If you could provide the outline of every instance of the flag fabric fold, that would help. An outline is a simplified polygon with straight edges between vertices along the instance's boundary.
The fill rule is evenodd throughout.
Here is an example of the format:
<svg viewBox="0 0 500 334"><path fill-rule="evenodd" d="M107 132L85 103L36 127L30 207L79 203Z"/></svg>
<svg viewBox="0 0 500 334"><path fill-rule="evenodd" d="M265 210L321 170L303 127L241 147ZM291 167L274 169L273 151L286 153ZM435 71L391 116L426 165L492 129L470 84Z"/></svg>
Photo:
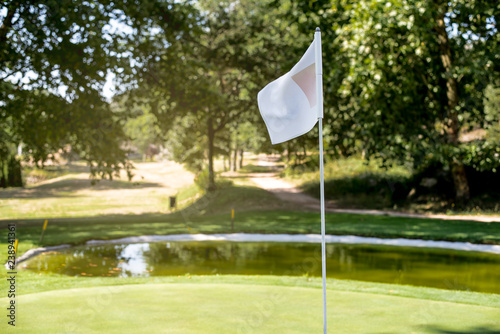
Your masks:
<svg viewBox="0 0 500 334"><path fill-rule="evenodd" d="M258 94L258 106L267 128L271 139L272 144L278 144L297 137L308 132L314 127L318 120L317 108L318 104L316 92L315 41L313 41L301 59L290 71L274 81L265 86Z"/></svg>

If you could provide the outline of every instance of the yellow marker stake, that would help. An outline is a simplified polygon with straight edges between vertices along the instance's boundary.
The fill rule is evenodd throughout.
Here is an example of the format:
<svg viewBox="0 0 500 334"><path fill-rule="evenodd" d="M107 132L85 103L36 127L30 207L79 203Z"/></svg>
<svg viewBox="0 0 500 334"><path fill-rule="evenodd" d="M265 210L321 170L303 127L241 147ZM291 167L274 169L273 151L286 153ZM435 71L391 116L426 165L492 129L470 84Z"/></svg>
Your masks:
<svg viewBox="0 0 500 334"><path fill-rule="evenodd" d="M235 213L234 211L236 210L232 209L231 212L231 231L234 232L234 219Z"/></svg>
<svg viewBox="0 0 500 334"><path fill-rule="evenodd" d="M16 255L17 254L18 240L19 239L15 239L14 247L14 251Z"/></svg>
<svg viewBox="0 0 500 334"><path fill-rule="evenodd" d="M40 239L40 244L43 240L45 231L47 227L48 221L49 220L45 220L44 223Z"/></svg>

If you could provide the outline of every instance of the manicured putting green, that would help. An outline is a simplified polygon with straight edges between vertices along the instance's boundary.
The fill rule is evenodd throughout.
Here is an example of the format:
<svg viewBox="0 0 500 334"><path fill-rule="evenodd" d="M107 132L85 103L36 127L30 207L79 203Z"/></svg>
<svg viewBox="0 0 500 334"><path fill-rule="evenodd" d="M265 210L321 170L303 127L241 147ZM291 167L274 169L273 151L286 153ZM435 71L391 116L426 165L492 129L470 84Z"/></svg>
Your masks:
<svg viewBox="0 0 500 334"><path fill-rule="evenodd" d="M16 330L20 333L216 333L322 333L322 313L321 290L316 288L237 284L171 284L126 285L50 291L19 296ZM500 333L500 308L369 293L328 290L328 307L329 333ZM5 297L0 304L5 305Z"/></svg>

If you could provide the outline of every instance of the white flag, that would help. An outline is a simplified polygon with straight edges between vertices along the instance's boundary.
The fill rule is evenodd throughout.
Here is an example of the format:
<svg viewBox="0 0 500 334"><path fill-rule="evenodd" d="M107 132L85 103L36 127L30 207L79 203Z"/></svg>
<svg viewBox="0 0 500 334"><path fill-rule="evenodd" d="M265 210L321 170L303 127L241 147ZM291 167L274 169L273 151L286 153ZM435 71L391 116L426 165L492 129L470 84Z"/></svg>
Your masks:
<svg viewBox="0 0 500 334"><path fill-rule="evenodd" d="M258 104L260 112L264 120L270 136L272 144L278 144L302 135L310 131L315 125L318 120L316 88L315 47L315 41L313 41L299 62L287 73L264 87L258 94Z"/></svg>

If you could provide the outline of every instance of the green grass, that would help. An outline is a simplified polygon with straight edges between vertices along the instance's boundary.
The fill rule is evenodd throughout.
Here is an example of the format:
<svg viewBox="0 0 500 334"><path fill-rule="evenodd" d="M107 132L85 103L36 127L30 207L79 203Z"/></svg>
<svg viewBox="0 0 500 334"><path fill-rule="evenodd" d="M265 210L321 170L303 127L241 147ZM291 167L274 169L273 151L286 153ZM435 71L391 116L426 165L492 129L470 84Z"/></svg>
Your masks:
<svg viewBox="0 0 500 334"><path fill-rule="evenodd" d="M270 173L278 171L275 169L273 169L267 166L261 166L252 164L248 164L237 170L240 173Z"/></svg>
<svg viewBox="0 0 500 334"><path fill-rule="evenodd" d="M137 278L85 278L23 272L18 273L18 331L25 333L101 332L112 333L146 332L157 333L239 333L298 333L321 332L321 279L308 277L242 276L193 276ZM211 233L231 233L230 210L236 210L235 232L258 233L319 233L319 213L300 212L268 192L248 185L243 177L236 185L225 184L214 193L201 194L196 186L191 186L177 192L180 209L174 213L161 212L153 205L150 212L119 214L105 209L115 207L112 202L94 197L90 203L85 202L85 195L75 191L75 181L66 186L41 187L37 197L13 199L21 201L6 212L6 201L0 202L0 212L9 220L1 220L0 258L6 258L6 227L8 223L16 223L20 254L34 247L67 243L80 244L91 239L109 239L148 234ZM407 286L345 281L328 279L328 287L330 332L342 333L499 333L500 299L498 295L420 288ZM465 221L453 221L345 214L327 214L327 233L382 237L399 237L500 244L500 224ZM149 205L144 202L167 196L156 193L154 187L132 194L131 184L112 184L113 191L123 190L122 203L117 203L117 212L126 205ZM39 242L43 220L51 213L43 244ZM0 268L0 291L7 291L6 270ZM34 208L31 214L15 215L21 204ZM67 211L72 205L83 209L75 214ZM0 332L8 332L5 319L0 325ZM8 298L0 298L0 307L6 307ZM263 172L251 166L250 172ZM108 191L94 188L95 193Z"/></svg>
<svg viewBox="0 0 500 334"><path fill-rule="evenodd" d="M78 162L75 162L71 165L54 165L46 166L42 169L34 167L24 166L22 172L22 177L26 186L32 186L44 181L70 174L85 173L89 173L89 167L82 161Z"/></svg>
<svg viewBox="0 0 500 334"><path fill-rule="evenodd" d="M394 166L387 169L380 167L377 161L366 161L356 156L337 160L327 160L324 167L325 187L325 199L330 200L335 200L340 206L347 207L378 209L393 208L395 198L399 194L395 193L394 185L406 185L412 177L410 170L401 166ZM308 158L306 162L297 166L290 166L281 173L285 179L299 186L306 192L315 197L319 197L319 182L320 178L319 169L316 165L319 157L313 156Z"/></svg>
<svg viewBox="0 0 500 334"><path fill-rule="evenodd" d="M319 233L319 214L314 212L300 212L286 203L282 202L269 192L256 187L232 185L220 188L216 192L203 195L188 206L173 213L116 214L100 215L93 217L68 217L50 218L43 242L39 242L42 227L45 216L38 211L35 219L18 219L0 220L0 227L4 232L0 245L0 258L6 258L6 228L9 223L15 223L19 241L19 255L34 247L67 243L79 244L92 239L113 239L131 236L188 233L231 233L230 209L235 209L236 215L234 232L257 233ZM371 237L394 238L400 237L437 240L460 241L488 244L500 244L500 224L466 221L444 221L436 219L426 219L346 214L326 214L326 232L330 234L348 234ZM195 193L195 189L187 188L186 193Z"/></svg>
<svg viewBox="0 0 500 334"><path fill-rule="evenodd" d="M299 333L320 332L322 327L321 279L312 278L267 276L263 277L247 276L184 276L147 279L66 279L74 282L70 289L49 291L22 295L18 297L17 330L26 333L62 333L66 332L85 333L93 332L122 333ZM331 333L497 333L500 329L500 298L496 295L438 290L434 289L347 281L327 280L328 318ZM2 332L13 332L4 321L1 325ZM7 299L1 298L0 304L6 307ZM92 284L104 284L93 288Z"/></svg>
<svg viewBox="0 0 500 334"><path fill-rule="evenodd" d="M135 208L148 212L167 211L168 196L163 194L153 185L143 182L134 182L101 180L96 186L91 186L89 180L74 178L70 175L53 184L46 184L30 189L11 189L3 190L0 194L0 217L15 219L38 218L71 217L83 217L122 212L134 212ZM125 203L131 203L128 207Z"/></svg>
<svg viewBox="0 0 500 334"><path fill-rule="evenodd" d="M47 273L37 273L29 271L23 271L18 274L21 279L18 280L18 292L22 295L47 291L96 287L101 287L123 285L180 283L185 284L242 284L288 286L315 288L320 289L323 285L320 277L277 276L267 275L263 276L229 275L194 275L138 277L76 277ZM475 292L445 290L427 287L417 287L404 285L333 279L327 278L327 285L329 289L341 291L366 293L397 296L440 301L444 301L492 307L500 307L500 295Z"/></svg>
<svg viewBox="0 0 500 334"><path fill-rule="evenodd" d="M171 215L145 215L103 216L92 218L53 219L49 221L43 243L39 243L43 220L25 220L16 222L20 254L34 247L68 243L79 244L92 239L115 239L129 236L189 233L231 233L230 208L223 214L199 215L196 210L179 212ZM418 239L460 241L488 244L500 244L500 224L465 221L443 221L436 219L426 219L346 214L326 214L326 233L331 234L348 234L371 237L394 238L400 237ZM287 233L296 234L320 232L319 215L315 213L282 211L253 211L241 212L236 209L235 227L234 232L255 233ZM0 258L6 258L6 239L0 245ZM4 221L1 225L5 235L8 222Z"/></svg>
<svg viewBox="0 0 500 334"><path fill-rule="evenodd" d="M327 156L324 170L325 182L325 198L332 201L338 206L365 209L389 209L416 212L436 212L450 214L473 215L481 214L492 215L498 215L500 211L500 192L488 182L488 178L495 178L494 174L480 176L477 172L468 174L471 189L471 200L467 203L458 205L453 199L453 187L451 178L444 176L437 170L430 169L413 176L411 167L395 166L388 168L379 167L379 162L375 160L368 161L356 156L331 160ZM319 197L319 178L318 156L313 155L308 157L298 165L290 165L281 174L286 180L293 183L312 196ZM433 188L427 188L421 185L422 178L431 178L438 182Z"/></svg>
<svg viewBox="0 0 500 334"><path fill-rule="evenodd" d="M198 185L194 184L191 185L182 189L176 194L177 200L179 203L187 201L197 196L202 193L202 192Z"/></svg>
<svg viewBox="0 0 500 334"><path fill-rule="evenodd" d="M90 217L94 216L126 213L131 214L165 212L169 211L169 196L178 195L181 207L190 203L181 203L199 192L198 188L192 184L192 174L185 170L181 166L170 163L138 163L134 172L136 176L132 182L127 181L126 177L122 174L122 179L106 180L99 180L93 185L87 167L77 165L54 168L54 173L48 170L38 170L26 171L29 175L34 174L57 178L23 188L16 188L0 189L0 219L42 219L62 217Z"/></svg>
<svg viewBox="0 0 500 334"><path fill-rule="evenodd" d="M367 161L355 156L346 158L330 160L327 156L324 168L324 173L325 179L341 179L366 174L382 174L394 177L398 177L407 178L411 176L411 172L407 168L400 166L395 166L387 169L380 167L376 160ZM310 156L305 163L297 166L292 165L285 169L282 174L287 180L294 181L301 183L319 180L319 176L320 176L317 164L318 156L317 155Z"/></svg>

